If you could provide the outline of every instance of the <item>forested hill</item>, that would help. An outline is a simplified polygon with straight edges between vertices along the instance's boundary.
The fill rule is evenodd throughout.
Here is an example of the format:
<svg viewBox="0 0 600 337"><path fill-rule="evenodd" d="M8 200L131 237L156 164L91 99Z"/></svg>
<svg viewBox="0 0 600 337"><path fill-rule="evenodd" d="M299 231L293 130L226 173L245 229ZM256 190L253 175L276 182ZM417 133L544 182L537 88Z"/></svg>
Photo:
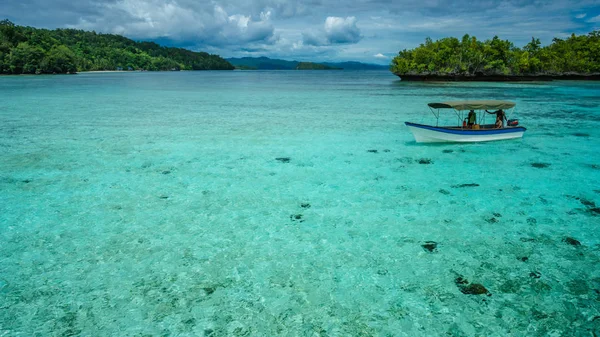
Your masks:
<svg viewBox="0 0 600 337"><path fill-rule="evenodd" d="M240 58L228 58L227 60L239 69L248 70L324 70L339 69L337 68L318 63L308 62L290 61L278 59L272 59L265 57L244 57Z"/></svg>
<svg viewBox="0 0 600 337"><path fill-rule="evenodd" d="M239 69L254 70L334 70L332 69L338 70L342 69L347 70L373 70L388 69L388 66L384 66L357 62L342 62L338 63L330 62L317 63L313 62L308 62L290 61L279 59L273 59L265 57L243 57L241 58L228 58L227 60Z"/></svg>
<svg viewBox="0 0 600 337"><path fill-rule="evenodd" d="M137 42L118 35L106 34L70 29L62 29L50 30L18 26L7 20L2 20L0 24L0 74L37 74L70 73L81 71L116 70L147 70L151 71L170 70L230 70L235 69L231 64L219 56L201 52L193 52L185 49L164 47L152 42Z"/></svg>
<svg viewBox="0 0 600 337"><path fill-rule="evenodd" d="M485 80L489 79L501 80L547 78L600 79L600 31L595 31L586 35L577 36L573 34L567 39L555 38L550 45L542 47L539 39L532 38L531 42L521 48L516 47L509 40L502 40L495 36L492 40L480 41L468 35L463 36L462 40L455 38L444 38L435 42L428 38L425 43L414 49L401 51L393 60L390 68L392 72L404 79L415 80L438 79L457 79L461 80L478 79Z"/></svg>

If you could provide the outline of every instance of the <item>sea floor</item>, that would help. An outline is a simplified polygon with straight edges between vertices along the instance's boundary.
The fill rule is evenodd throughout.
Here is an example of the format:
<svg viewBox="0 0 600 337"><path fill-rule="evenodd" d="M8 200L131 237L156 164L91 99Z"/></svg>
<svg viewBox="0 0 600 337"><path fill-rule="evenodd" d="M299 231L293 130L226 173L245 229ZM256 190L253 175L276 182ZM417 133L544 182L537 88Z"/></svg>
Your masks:
<svg viewBox="0 0 600 337"><path fill-rule="evenodd" d="M116 73L0 79L0 90L12 98L0 104L0 336L600 336L600 99L599 86L581 81L525 84L404 84L385 72L328 72L324 73L264 72L210 72L206 73ZM488 143L428 145L416 144L403 121L426 121L426 102L476 97L516 100L521 123L528 128L523 139Z"/></svg>

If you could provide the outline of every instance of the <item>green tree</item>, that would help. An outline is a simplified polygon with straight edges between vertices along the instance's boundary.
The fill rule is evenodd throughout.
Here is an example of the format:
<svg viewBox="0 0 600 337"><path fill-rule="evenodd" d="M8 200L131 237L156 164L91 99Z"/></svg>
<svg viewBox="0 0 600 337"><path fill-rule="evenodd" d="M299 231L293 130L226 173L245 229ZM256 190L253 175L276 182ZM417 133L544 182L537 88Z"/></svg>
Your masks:
<svg viewBox="0 0 600 337"><path fill-rule="evenodd" d="M52 48L43 60L41 64L41 72L46 73L74 73L77 71L76 64L76 59L74 53L67 47L63 45L59 45Z"/></svg>
<svg viewBox="0 0 600 337"><path fill-rule="evenodd" d="M114 70L120 67L124 69L147 70L171 70L175 69L194 70L210 70L214 69L231 70L235 68L221 57L203 52L194 52L179 48L167 48L152 42L136 42L121 36L109 34L101 34L71 29L63 29L49 30L18 26L7 20L2 20L0 24L0 74L25 73L39 72L44 73L72 73L76 71L99 70Z"/></svg>
<svg viewBox="0 0 600 337"><path fill-rule="evenodd" d="M25 37L22 33L19 27L15 25L10 20L5 19L5 20L0 21L0 42L5 42L12 46L16 46L20 42L26 41Z"/></svg>
<svg viewBox="0 0 600 337"><path fill-rule="evenodd" d="M479 41L474 37L465 34L460 41L455 38L444 38L436 41L426 38L425 43L414 49L401 51L391 62L390 70L397 74L421 74L484 75L559 74L569 72L584 74L600 72L600 31L594 31L586 35L578 36L574 34L565 40L556 38L547 46L542 46L540 40L534 37L522 49L515 47L509 40L502 40L496 36L490 40Z"/></svg>
<svg viewBox="0 0 600 337"><path fill-rule="evenodd" d="M8 57L8 65L12 74L34 74L39 72L40 64L44 56L44 53L42 49L38 47L31 46L26 42L22 42L12 49Z"/></svg>

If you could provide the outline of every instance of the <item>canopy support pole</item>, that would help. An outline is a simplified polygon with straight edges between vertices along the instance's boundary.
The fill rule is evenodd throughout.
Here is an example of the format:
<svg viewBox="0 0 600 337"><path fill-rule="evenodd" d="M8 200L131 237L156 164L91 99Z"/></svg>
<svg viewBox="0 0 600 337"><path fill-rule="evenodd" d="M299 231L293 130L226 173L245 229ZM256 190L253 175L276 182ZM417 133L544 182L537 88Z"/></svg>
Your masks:
<svg viewBox="0 0 600 337"><path fill-rule="evenodd" d="M433 108L429 107L432 113L436 118L436 127L440 125L438 125L439 123L439 116L440 114L439 109L435 109L435 111Z"/></svg>

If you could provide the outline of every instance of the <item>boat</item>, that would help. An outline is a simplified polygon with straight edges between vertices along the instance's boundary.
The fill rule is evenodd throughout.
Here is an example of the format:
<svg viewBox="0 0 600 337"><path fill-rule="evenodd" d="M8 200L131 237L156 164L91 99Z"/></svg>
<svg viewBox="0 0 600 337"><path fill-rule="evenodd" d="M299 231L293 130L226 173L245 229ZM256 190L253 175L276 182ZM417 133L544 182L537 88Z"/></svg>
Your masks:
<svg viewBox="0 0 600 337"><path fill-rule="evenodd" d="M416 142L421 143L450 142L474 142L493 141L511 139L522 138L527 128L520 126L517 119L509 119L513 112L516 104L514 102L497 100L473 100L469 101L451 101L439 103L429 103L428 105L436 120L436 125L427 125L408 122L404 122L413 134ZM485 110L504 110L507 123L501 127L497 127L495 123L489 124L485 123L486 116L490 114ZM458 121L457 125L443 126L439 126L440 112L446 110L453 111L456 115ZM470 110L476 111L475 123L471 125L467 123L467 115ZM496 116L488 116L492 118L494 123L496 119Z"/></svg>

